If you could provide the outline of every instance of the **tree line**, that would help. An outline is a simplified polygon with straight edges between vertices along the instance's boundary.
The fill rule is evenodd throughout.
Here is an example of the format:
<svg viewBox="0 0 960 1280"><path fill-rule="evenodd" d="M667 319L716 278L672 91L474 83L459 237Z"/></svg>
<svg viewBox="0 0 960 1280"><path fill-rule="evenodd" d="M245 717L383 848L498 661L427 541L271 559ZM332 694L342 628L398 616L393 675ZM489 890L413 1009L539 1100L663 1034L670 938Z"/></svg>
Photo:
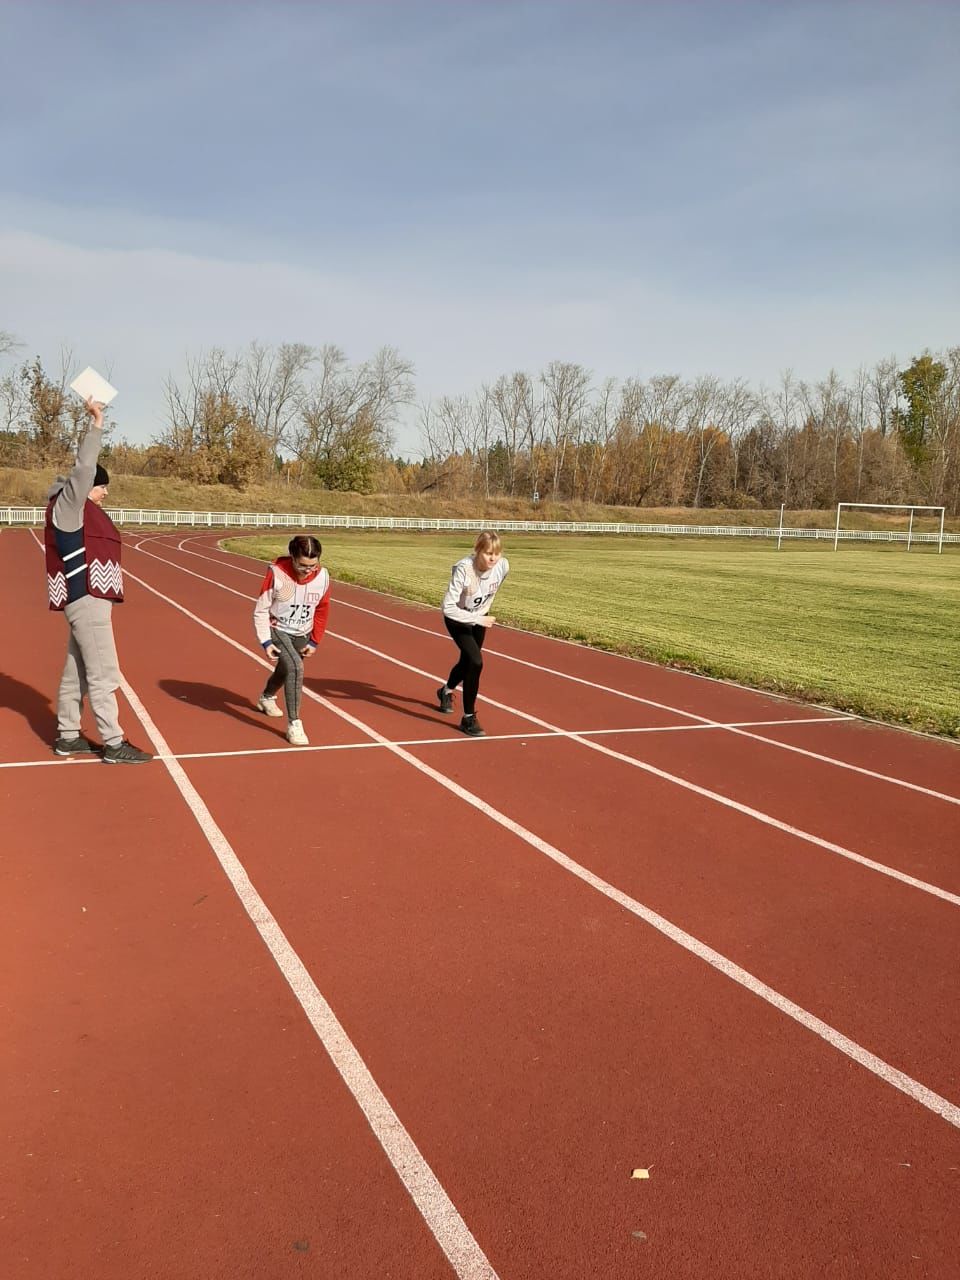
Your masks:
<svg viewBox="0 0 960 1280"><path fill-rule="evenodd" d="M926 503L960 514L960 347L918 356L902 367L891 357L845 381L833 370L819 382L805 382L786 371L774 388L753 389L745 380L670 375L598 381L580 364L555 360L537 374L507 373L470 395L448 396L415 406L414 366L391 346L354 365L337 345L253 344L234 354L217 347L188 359L185 377L164 382L165 426L148 445L110 439L111 466L118 472L234 485L280 479L291 485L360 492L409 492L468 499L502 497L635 506L825 508L839 501ZM62 466L73 454L83 422L83 409L67 389L72 353L64 352L58 376L47 374L38 358L25 360L0 379L0 465L25 467ZM416 420L423 457L415 462L394 456L395 432L404 410ZM17 348L11 335L0 331L0 355L12 356Z"/></svg>

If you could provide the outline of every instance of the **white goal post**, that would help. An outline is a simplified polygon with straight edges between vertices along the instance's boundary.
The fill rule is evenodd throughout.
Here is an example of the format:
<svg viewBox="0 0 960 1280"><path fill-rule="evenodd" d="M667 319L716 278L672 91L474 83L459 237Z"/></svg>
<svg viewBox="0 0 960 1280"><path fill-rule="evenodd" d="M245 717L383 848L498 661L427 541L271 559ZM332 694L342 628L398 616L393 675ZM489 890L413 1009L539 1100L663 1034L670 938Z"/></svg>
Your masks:
<svg viewBox="0 0 960 1280"><path fill-rule="evenodd" d="M837 508L834 550L838 549L840 529L841 512L843 508L855 508L879 510L909 510L910 516L907 537L907 548L909 552L913 537L913 530L914 512L919 511L940 512L940 522L938 542L938 553L942 553L945 511L945 506L929 506L918 504L896 504L839 502Z"/></svg>

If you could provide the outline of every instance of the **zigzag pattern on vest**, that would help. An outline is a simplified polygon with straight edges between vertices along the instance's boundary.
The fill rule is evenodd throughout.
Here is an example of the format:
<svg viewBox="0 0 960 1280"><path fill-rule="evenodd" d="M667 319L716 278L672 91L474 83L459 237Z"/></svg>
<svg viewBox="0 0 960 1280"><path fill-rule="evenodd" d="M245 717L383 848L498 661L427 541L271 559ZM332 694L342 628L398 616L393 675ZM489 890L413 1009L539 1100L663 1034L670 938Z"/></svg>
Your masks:
<svg viewBox="0 0 960 1280"><path fill-rule="evenodd" d="M55 607L59 607L67 600L67 587L64 573L61 572L54 575L47 574L48 595L51 604Z"/></svg>
<svg viewBox="0 0 960 1280"><path fill-rule="evenodd" d="M115 562L103 562L95 560L89 565L88 578L91 587L103 593L112 592L122 594L123 587L122 574L119 564Z"/></svg>

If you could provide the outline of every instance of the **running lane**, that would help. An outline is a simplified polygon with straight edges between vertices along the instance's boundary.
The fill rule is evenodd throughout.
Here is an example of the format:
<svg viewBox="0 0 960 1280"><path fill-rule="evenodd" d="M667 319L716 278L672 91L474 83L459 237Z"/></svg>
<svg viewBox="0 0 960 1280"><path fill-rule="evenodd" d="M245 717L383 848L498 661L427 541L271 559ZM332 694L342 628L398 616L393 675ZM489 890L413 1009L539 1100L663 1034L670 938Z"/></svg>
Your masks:
<svg viewBox="0 0 960 1280"><path fill-rule="evenodd" d="M355 1023L366 1052L390 1082L390 1094L403 1098L418 1118L413 1127L448 1178L448 1165L464 1160L460 1133L471 1104L488 1123L498 1108L478 1106L477 1097L493 1058L495 1099L501 1110L509 1097L519 1112L506 1112L503 1124L508 1133L519 1129L533 1145L526 1158L536 1174L568 1165L575 1152L537 1144L536 1138L549 1127L545 1115L535 1109L531 1121L529 1092L515 1082L524 1065L523 1056L497 1048L498 1035L523 1039L516 1029L541 1019L541 1032L550 1024L561 1049L547 1059L552 1068L550 1105L567 1115L559 1096L570 1090L573 1127L587 1162L593 1124L602 1132L600 1109L617 1124L605 1059L610 1055L618 1065L620 1086L627 1089L630 1062L638 1069L634 1090L650 1089L651 1102L678 1122L668 1098L699 1101L708 1118L698 1113L698 1123L722 1126L716 1149L729 1151L737 1172L736 1192L764 1203L761 1188L782 1179L784 1168L795 1174L794 1158L817 1169L818 1186L826 1158L831 1186L828 1220L864 1213L870 1222L887 1197L902 1197L903 1183L893 1180L873 1200L877 1185L863 1186L864 1169L883 1166L880 1150L861 1132L861 1122L889 1134L887 1107L907 1106L909 1116L925 1124L911 1103L778 1014L709 970L704 973L701 961L694 964L697 977L687 972L685 955L656 935L650 942L634 918L627 920L625 950L608 952L615 929L607 915L609 904L598 898L587 910L581 901L584 890L523 849L518 858L511 839L502 847L501 827L491 832L484 820L458 809L423 815L419 783L410 780L404 767L395 775L391 759L381 750L322 757L322 773L317 773L318 756L292 752L282 766L285 779L315 779L319 792L330 800L332 826L346 822L347 846L335 845L333 872L337 878L314 897L287 857L246 848L247 834L231 828L228 815L255 786L251 772L267 786L265 770L275 763L251 757L232 761L199 761L190 766L202 787L237 845L257 868L256 877L269 884L268 897L286 894L281 914L317 973L330 964L329 984L349 1026ZM539 835L549 821L565 848L580 839L583 822L571 827L570 813L596 814L591 802L602 798L624 815L622 778L614 779L603 793L593 777L569 786L553 756L539 758L537 767L524 766L521 754L544 743L513 744L514 755L505 760L487 755L506 745L493 742L468 744L458 739L456 746L420 750L445 753L437 767L469 788L492 792L498 804L514 795ZM770 1088L784 1087L796 1106L796 1126L790 1125L759 1160L756 1187L742 1171L757 1155L738 1146L731 1133L747 1131L755 1142L782 1108L784 1096L760 1099L756 1134L742 1114L728 1111L737 1090L716 1060L716 1052L729 1056L737 1081L755 1068L773 1081ZM837 1240L829 1228L818 1244L802 1243L813 1227L800 1205L816 1203L826 1212L823 1200L801 1176L798 1201L787 1200L793 1228L778 1220L774 1231L791 1262L775 1271L764 1271L762 1259L743 1260L735 1249L728 1255L745 1263L743 1274L808 1274L811 1266L830 1273L829 1249L837 1250ZM537 1232L537 1246L542 1252L544 1236L559 1240L568 1263L578 1242L606 1260L600 1236L605 1222L600 1201L588 1197L583 1222L576 1218L576 1206L583 1201L583 1185L576 1183L572 1199L551 1185L555 1216L548 1205L540 1205L529 1183L529 1204L537 1203L543 1232ZM725 1199L697 1184L694 1195L677 1205L678 1222L696 1219L696 1205L702 1206L707 1222L701 1236L695 1224L677 1233L677 1252L668 1258L676 1274L702 1274L703 1253L698 1251L708 1238L716 1240L716 1224L726 1215L740 1241L752 1227ZM387 689L387 695L371 705L363 719L376 728L392 727L404 701L414 697L412 685L374 679L376 667L350 665L347 655L352 648L366 665L370 656L350 645L340 650L334 644L325 656L324 670L335 660L338 680ZM933 1232L939 1243L924 1256L933 1276L949 1259L956 1240L940 1231L941 1210L956 1142L955 1131L938 1118L943 1143L927 1191L933 1217L923 1217L923 1233ZM468 1205L471 1223L515 1222L503 1209L501 1186L491 1188L489 1204L482 1193L491 1179L488 1173L479 1190L472 1194L455 1181L457 1204ZM847 982L846 973L832 977L823 957L836 954L837 938L814 919L805 943L824 988ZM465 1167L471 1186L492 1163L515 1170L501 1129L493 1132L488 1148L478 1138L482 1159ZM311 885L329 870L325 864L331 842L325 830L313 833L314 860L310 866ZM666 878L682 860L683 849L659 854L654 842L649 854L651 869ZM707 817L664 811L664 819L690 834L710 830ZM442 1086L450 1074L462 1078L464 1055L483 1080L472 1082L466 1099L452 1085ZM742 879L736 901L720 906L728 913L736 906L741 920L754 912L749 878ZM777 1066L762 1066L767 1061L757 1040L756 1018L764 1029L759 1042L772 1040L766 1018L773 1017ZM338 890L346 933L339 949L330 941L331 917ZM562 1257L541 1252L541 1265L548 1274L583 1274L583 1270L564 1271ZM200 605L188 593L208 590L200 581L187 579L178 597L195 611ZM663 959L651 965L653 996L647 988L647 948L667 945ZM456 885L422 876L431 856L447 878L459 877ZM417 1016L423 1018L425 1044L420 1056L410 1047ZM321 928L311 907L318 899L323 901L322 940L311 940L310 931ZM572 892L576 898L572 916L557 908L558 897ZM521 1002L513 1020L504 1017L505 994ZM461 1022L442 1000L471 1004ZM651 799L640 810L656 819L665 806ZM521 868L536 877L533 885L519 879L519 893L505 891L515 885ZM623 1123L629 1132L638 1124L629 1108L638 1102L634 1092ZM593 1171L610 1146L600 1132ZM422 1099L424 1058L435 1064ZM708 1063L710 1079L697 1082L697 1063ZM570 752L582 751L577 744L564 742L546 744ZM238 628L243 625L250 603L242 604L235 620ZM882 994L887 975L873 973L874 987ZM590 1081L598 1090L596 1112L590 1112ZM374 1042L381 1034L387 1042L382 1063ZM918 1205L910 1196L908 1216L916 1225ZM582 940L597 935L598 958ZM478 1026L472 1012L474 1000L486 1016ZM621 853L630 850L620 826L617 843ZM629 1255L613 1255L612 1267L623 1267ZM491 901L483 895L488 879L497 893ZM592 846L597 852L607 839L601 830ZM562 1226L576 1219L576 1240ZM859 1251L857 1264L869 1268L870 1258ZM367 800L358 810L352 801L357 793ZM639 999L654 1001L648 1018L646 1005L636 1006ZM894 914L903 909L897 899L887 905ZM907 1157L896 1168L914 1168L914 1162ZM926 1009L927 1018L935 1024L938 1010ZM466 867L472 874L463 886L458 885ZM682 1046L664 1030L676 1028ZM514 1158L517 1170L525 1166L518 1151ZM914 1147L904 1131L897 1141ZM752 1080L748 1112L756 1100ZM530 800L539 796L543 803L531 810ZM668 1075L657 1090L658 1070ZM854 1170L859 1189L852 1189L850 1173ZM935 1036L928 1035L926 1047L929 1054ZM838 1069L844 1088L839 1087L833 1072ZM545 1271L520 1270L517 1274L541 1274ZM655 1028L653 1046L646 1027ZM456 959L466 951L466 967ZM829 1068L815 1055L825 1053ZM515 790L503 792L505 779ZM723 847L723 832L713 838ZM661 1050L671 1065L662 1066ZM416 1111L417 1097L426 1116ZM720 981L724 997L713 989ZM312 678L322 687L323 674ZM369 973L363 977L369 951ZM724 1000L736 997L730 1009ZM439 1038L449 1046L441 1052Z"/></svg>

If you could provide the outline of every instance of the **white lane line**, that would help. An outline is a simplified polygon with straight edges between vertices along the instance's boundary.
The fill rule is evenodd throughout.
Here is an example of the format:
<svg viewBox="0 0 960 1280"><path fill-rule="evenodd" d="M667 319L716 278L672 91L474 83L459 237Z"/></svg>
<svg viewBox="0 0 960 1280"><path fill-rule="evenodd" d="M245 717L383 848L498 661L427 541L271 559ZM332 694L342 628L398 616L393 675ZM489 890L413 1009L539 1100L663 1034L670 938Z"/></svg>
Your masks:
<svg viewBox="0 0 960 1280"><path fill-rule="evenodd" d="M771 815L661 769L647 762L618 751L571 731L565 731L537 717L484 696L485 702L536 724L541 727L604 755L687 790L766 825L849 860L869 869L960 907L960 896L828 840L778 819ZM417 674L429 677L430 673L347 637L338 637L344 642Z"/></svg>
<svg viewBox="0 0 960 1280"><path fill-rule="evenodd" d="M582 678L560 670L533 663L492 647L485 646L485 651L506 660L573 683L580 684L628 700L671 712L761 743L889 784L898 786L960 807L960 796L949 794L797 745L749 732L749 724L723 724L689 711ZM338 607L345 607L441 640L445 638L438 632L344 600L337 600ZM786 727L796 724L816 723L821 724L856 721L865 722L863 717L845 713L833 713L810 719L787 719L759 723L758 728L766 723ZM767 697L775 698L782 696L752 689L727 681L714 681ZM184 554L193 555L219 565L222 560L186 549L181 542L178 547ZM230 564L232 569L257 576L257 571ZM238 553L220 552L224 557ZM359 584L346 584L354 588Z"/></svg>
<svg viewBox="0 0 960 1280"><path fill-rule="evenodd" d="M13 768L20 768L41 767L76 764L102 763L95 754L82 757L64 757L48 760L35 760L17 761L0 763L0 768L8 769Z"/></svg>
<svg viewBox="0 0 960 1280"><path fill-rule="evenodd" d="M620 736L684 732L702 732L730 726L719 725L677 725L567 731L531 731L520 733L486 733L480 742L524 741L549 738ZM334 752L359 749L379 749L380 744L373 742L324 744L302 747L290 746L228 751L216 751L189 753L177 753L169 758L184 760L270 754L289 754L293 752ZM0 762L0 769L97 762L95 756L63 757L53 759ZM454 731L441 738L394 740L395 745L408 747L431 746L464 746L470 740ZM251 726L257 722L251 718ZM780 720L769 723L780 724Z"/></svg>
<svg viewBox="0 0 960 1280"><path fill-rule="evenodd" d="M799 1024L880 1079L960 1130L960 1107L888 1063L792 1001L714 949L606 881L425 762L390 741L369 726L305 687L303 693L382 745L424 775L514 835L595 890L639 918L678 945ZM266 660L141 579L133 579L199 625L268 670L273 668ZM168 769L182 771L176 761L166 762Z"/></svg>
<svg viewBox="0 0 960 1280"><path fill-rule="evenodd" d="M391 1106L331 1008L249 878L247 872L182 767L172 756L169 746L129 683L121 678L121 688L215 854L243 906L354 1099L361 1108L384 1151L457 1275L465 1280L497 1280L496 1273L451 1200Z"/></svg>
<svg viewBox="0 0 960 1280"><path fill-rule="evenodd" d="M772 828L956 906L960 906L960 895L956 894L785 822L771 815L638 759L571 731L567 731L542 719L484 695L485 703L503 710L559 737L564 737L601 754L675 785ZM353 639L328 630L327 635L419 676L436 679L436 675ZM156 559L181 573L191 576L248 600L244 593L146 551L140 551L143 555ZM304 691L328 706L333 705L304 686ZM242 652L251 652L237 643Z"/></svg>

